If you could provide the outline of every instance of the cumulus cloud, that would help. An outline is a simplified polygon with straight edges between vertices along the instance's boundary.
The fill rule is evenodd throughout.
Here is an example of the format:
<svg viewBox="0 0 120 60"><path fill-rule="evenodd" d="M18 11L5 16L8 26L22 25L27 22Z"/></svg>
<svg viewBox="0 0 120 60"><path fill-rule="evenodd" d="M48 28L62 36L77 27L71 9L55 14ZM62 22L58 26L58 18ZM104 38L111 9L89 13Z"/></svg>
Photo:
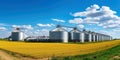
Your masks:
<svg viewBox="0 0 120 60"><path fill-rule="evenodd" d="M26 33L27 36L49 36L49 30L47 29L36 29L32 30L25 30L24 33Z"/></svg>
<svg viewBox="0 0 120 60"><path fill-rule="evenodd" d="M45 36L49 36L49 30L47 29L44 29L40 30L42 36L45 35Z"/></svg>
<svg viewBox="0 0 120 60"><path fill-rule="evenodd" d="M53 24L44 24L38 23L37 26L42 27L51 27L55 25Z"/></svg>
<svg viewBox="0 0 120 60"><path fill-rule="evenodd" d="M63 20L52 18L53 21L60 22L66 22Z"/></svg>
<svg viewBox="0 0 120 60"><path fill-rule="evenodd" d="M69 24L70 23L78 24L83 23L83 19L79 18L74 18L73 20L69 20Z"/></svg>
<svg viewBox="0 0 120 60"><path fill-rule="evenodd" d="M5 31L3 30L7 30L7 28L5 27L0 27L0 30Z"/></svg>
<svg viewBox="0 0 120 60"><path fill-rule="evenodd" d="M84 25L78 25L79 28L84 28Z"/></svg>
<svg viewBox="0 0 120 60"><path fill-rule="evenodd" d="M0 38L4 38L9 37L11 32L7 31L0 31Z"/></svg>
<svg viewBox="0 0 120 60"><path fill-rule="evenodd" d="M105 30L99 30L98 32L103 34L107 34L113 37L114 38L119 38L120 34L117 34L120 32L120 28L116 28L118 29Z"/></svg>
<svg viewBox="0 0 120 60"><path fill-rule="evenodd" d="M13 28L21 28L26 29L30 29L30 30L34 28L30 25L12 25Z"/></svg>
<svg viewBox="0 0 120 60"><path fill-rule="evenodd" d="M71 20L69 20L69 23L73 23L80 24L78 23L91 24L97 24L97 25L102 27L105 28L119 28L120 24L120 17L116 15L117 12L110 9L110 7L106 6L99 7L101 6L95 4L93 6L92 4L89 8L88 6L85 11L81 12L77 12L72 14L72 16L76 17L75 18Z"/></svg>
<svg viewBox="0 0 120 60"><path fill-rule="evenodd" d="M80 17L82 16L85 17L98 17L107 15L111 15L116 14L116 11L111 10L108 6L102 6L101 8L97 5L96 4L92 5L92 6L87 8L86 11L81 12L77 12L72 15L75 17L81 16Z"/></svg>

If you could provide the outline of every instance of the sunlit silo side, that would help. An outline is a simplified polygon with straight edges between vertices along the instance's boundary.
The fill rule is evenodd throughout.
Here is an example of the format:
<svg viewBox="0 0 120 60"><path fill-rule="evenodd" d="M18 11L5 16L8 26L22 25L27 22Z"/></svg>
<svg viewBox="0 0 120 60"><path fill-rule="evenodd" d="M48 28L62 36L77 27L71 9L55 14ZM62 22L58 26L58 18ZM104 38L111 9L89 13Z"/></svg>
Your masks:
<svg viewBox="0 0 120 60"><path fill-rule="evenodd" d="M49 35L50 41L63 42L68 42L68 32L59 25L58 24L57 28L56 28L49 32Z"/></svg>
<svg viewBox="0 0 120 60"><path fill-rule="evenodd" d="M75 27L76 28L72 28L74 29L70 31L69 34L69 40L72 42L80 42L81 41L80 37L81 39L80 35L81 37L80 31L81 30L79 30Z"/></svg>
<svg viewBox="0 0 120 60"><path fill-rule="evenodd" d="M20 28L16 28L16 30L11 33L11 38L13 41L24 40L24 33L23 32L18 29Z"/></svg>

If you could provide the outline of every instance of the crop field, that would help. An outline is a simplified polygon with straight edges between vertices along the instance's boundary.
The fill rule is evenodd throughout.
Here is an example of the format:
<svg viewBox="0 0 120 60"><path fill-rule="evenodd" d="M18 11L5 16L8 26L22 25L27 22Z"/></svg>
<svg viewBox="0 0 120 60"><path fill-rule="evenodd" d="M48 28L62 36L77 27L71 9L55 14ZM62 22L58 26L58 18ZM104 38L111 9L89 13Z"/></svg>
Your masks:
<svg viewBox="0 0 120 60"><path fill-rule="evenodd" d="M73 56L77 55L86 54L94 52L103 50L111 48L119 44L120 44L120 40L112 40L114 41L99 42L95 43L79 44L75 44L59 43L38 43L26 42L28 43L24 42L20 42L4 41L0 41L0 49L2 49L17 53L22 54L26 56L31 56L35 58L46 58L56 56L56 57L63 56Z"/></svg>

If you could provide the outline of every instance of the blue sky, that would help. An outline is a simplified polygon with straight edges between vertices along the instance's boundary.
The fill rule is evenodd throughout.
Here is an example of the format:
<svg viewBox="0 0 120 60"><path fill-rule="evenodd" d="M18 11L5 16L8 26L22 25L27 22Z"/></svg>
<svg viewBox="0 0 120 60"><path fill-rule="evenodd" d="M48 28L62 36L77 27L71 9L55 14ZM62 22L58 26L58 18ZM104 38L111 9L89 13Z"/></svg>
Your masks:
<svg viewBox="0 0 120 60"><path fill-rule="evenodd" d="M82 29L84 28L88 30L94 31L111 35L115 38L119 38L120 34L116 34L120 32L119 28L120 24L120 17L120 0L0 0L0 37L5 37L10 35L10 33L13 29L13 27L21 27L26 28L26 33L33 35L32 33L36 33L38 32L45 35L47 34L48 36L48 32L44 33L41 33L41 31L46 31L50 30L54 28L56 24L61 23L59 24L70 26L76 26L76 23L78 27L78 28ZM94 16L94 13L98 14L97 13L104 13L98 16ZM83 13L84 11L86 14L85 16ZM113 21L115 23L110 23ZM78 21L80 23L77 23ZM94 10L89 10L92 9ZM89 19L92 18L94 19ZM3 34L4 32L4 36ZM112 33L109 33L110 32Z"/></svg>

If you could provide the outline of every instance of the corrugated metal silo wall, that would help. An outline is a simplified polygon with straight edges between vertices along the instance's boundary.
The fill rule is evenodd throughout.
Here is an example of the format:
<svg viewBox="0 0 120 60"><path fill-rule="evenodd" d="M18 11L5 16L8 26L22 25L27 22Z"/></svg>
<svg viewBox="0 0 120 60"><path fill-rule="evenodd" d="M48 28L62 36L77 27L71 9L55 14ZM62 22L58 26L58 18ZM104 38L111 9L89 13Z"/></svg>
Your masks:
<svg viewBox="0 0 120 60"><path fill-rule="evenodd" d="M73 40L77 41L75 42L80 42L80 33L74 32L73 35Z"/></svg>
<svg viewBox="0 0 120 60"><path fill-rule="evenodd" d="M97 41L97 35L95 35L95 41Z"/></svg>
<svg viewBox="0 0 120 60"><path fill-rule="evenodd" d="M87 33L85 33L84 40L85 42L89 42L89 34Z"/></svg>
<svg viewBox="0 0 120 60"><path fill-rule="evenodd" d="M50 31L50 36L49 34L50 38L50 41L57 42L62 42L66 39L68 39L68 33L67 32L59 31ZM67 33L67 34L66 35L66 33Z"/></svg>
<svg viewBox="0 0 120 60"><path fill-rule="evenodd" d="M12 36L11 36L13 41L15 41L19 40L19 32L12 32Z"/></svg>
<svg viewBox="0 0 120 60"><path fill-rule="evenodd" d="M93 43L94 40L94 36L95 35L91 34L91 39Z"/></svg>
<svg viewBox="0 0 120 60"><path fill-rule="evenodd" d="M69 41L72 42L80 42L80 35L82 35L78 32L69 32Z"/></svg>

